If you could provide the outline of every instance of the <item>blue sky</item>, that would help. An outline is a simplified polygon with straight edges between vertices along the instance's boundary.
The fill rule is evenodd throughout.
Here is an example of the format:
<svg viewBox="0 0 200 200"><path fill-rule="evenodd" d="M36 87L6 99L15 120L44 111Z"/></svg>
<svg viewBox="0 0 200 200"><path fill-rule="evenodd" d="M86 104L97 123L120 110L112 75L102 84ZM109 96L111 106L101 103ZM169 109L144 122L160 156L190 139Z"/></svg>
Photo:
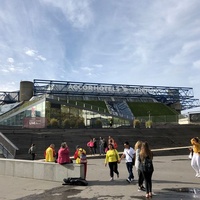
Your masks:
<svg viewBox="0 0 200 200"><path fill-rule="evenodd" d="M12 91L19 90L19 85L20 81L33 81L33 79L40 79L70 81L78 81L100 83L115 83L136 85L179 86L193 87L194 91L194 97L200 99L200 11L200 0L194 0L125 0L121 1L113 0L17 0L0 0L0 72L1 76L0 91Z"/></svg>

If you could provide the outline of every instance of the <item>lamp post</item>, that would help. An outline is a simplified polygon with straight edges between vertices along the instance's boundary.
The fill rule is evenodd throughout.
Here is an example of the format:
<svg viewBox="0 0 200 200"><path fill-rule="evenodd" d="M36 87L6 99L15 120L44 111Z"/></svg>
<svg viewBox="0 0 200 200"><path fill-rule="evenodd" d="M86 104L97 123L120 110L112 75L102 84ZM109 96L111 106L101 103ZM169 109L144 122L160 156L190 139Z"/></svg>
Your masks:
<svg viewBox="0 0 200 200"><path fill-rule="evenodd" d="M146 125L146 127L151 128L151 115L149 114L151 114L149 110L148 113L149 119Z"/></svg>
<svg viewBox="0 0 200 200"><path fill-rule="evenodd" d="M150 113L151 115L150 111L148 111L149 119L150 122L151 117Z"/></svg>

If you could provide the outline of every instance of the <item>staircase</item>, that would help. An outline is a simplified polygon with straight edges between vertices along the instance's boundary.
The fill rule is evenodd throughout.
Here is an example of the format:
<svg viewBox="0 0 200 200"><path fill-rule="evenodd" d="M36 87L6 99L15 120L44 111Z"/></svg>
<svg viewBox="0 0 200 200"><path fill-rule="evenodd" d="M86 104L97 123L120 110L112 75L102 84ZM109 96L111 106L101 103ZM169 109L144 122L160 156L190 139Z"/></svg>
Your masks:
<svg viewBox="0 0 200 200"><path fill-rule="evenodd" d="M130 109L128 105L125 101L105 101L105 103L110 114L116 116L116 117L120 117L130 120L131 122L134 118L133 114Z"/></svg>

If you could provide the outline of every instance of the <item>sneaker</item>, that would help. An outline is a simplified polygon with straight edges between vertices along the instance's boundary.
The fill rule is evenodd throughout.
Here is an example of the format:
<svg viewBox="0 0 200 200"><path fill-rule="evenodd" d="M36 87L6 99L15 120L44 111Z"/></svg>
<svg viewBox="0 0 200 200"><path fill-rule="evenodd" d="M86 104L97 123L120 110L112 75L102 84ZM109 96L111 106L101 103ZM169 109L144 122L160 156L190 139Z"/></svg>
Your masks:
<svg viewBox="0 0 200 200"><path fill-rule="evenodd" d="M152 193L150 191L149 196L151 199L152 197Z"/></svg>
<svg viewBox="0 0 200 200"><path fill-rule="evenodd" d="M128 178L125 180L129 183L131 183L131 180Z"/></svg>
<svg viewBox="0 0 200 200"><path fill-rule="evenodd" d="M150 197L149 194L146 194L146 198L149 198Z"/></svg>
<svg viewBox="0 0 200 200"><path fill-rule="evenodd" d="M143 186L139 187L138 186L138 191L146 191L145 187Z"/></svg>
<svg viewBox="0 0 200 200"><path fill-rule="evenodd" d="M134 179L135 178L131 178L131 183Z"/></svg>
<svg viewBox="0 0 200 200"><path fill-rule="evenodd" d="M196 176L199 178L200 178L200 173Z"/></svg>
<svg viewBox="0 0 200 200"><path fill-rule="evenodd" d="M143 191L147 191L146 190L144 186L141 186L141 190Z"/></svg>
<svg viewBox="0 0 200 200"><path fill-rule="evenodd" d="M114 180L112 176L110 179L110 181L113 181Z"/></svg>

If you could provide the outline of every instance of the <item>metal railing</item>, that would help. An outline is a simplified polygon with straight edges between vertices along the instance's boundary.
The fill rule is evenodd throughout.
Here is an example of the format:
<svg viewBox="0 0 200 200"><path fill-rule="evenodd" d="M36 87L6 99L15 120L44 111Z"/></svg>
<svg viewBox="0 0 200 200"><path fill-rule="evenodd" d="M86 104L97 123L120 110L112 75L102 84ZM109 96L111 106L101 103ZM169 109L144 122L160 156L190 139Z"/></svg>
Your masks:
<svg viewBox="0 0 200 200"><path fill-rule="evenodd" d="M140 120L140 122L151 121L154 123L156 122L161 123L178 123L179 117L179 115L164 115L160 116L139 116L134 118Z"/></svg>
<svg viewBox="0 0 200 200"><path fill-rule="evenodd" d="M9 139L0 132L0 147L1 151L5 158L15 158L16 154L16 151L19 150Z"/></svg>

